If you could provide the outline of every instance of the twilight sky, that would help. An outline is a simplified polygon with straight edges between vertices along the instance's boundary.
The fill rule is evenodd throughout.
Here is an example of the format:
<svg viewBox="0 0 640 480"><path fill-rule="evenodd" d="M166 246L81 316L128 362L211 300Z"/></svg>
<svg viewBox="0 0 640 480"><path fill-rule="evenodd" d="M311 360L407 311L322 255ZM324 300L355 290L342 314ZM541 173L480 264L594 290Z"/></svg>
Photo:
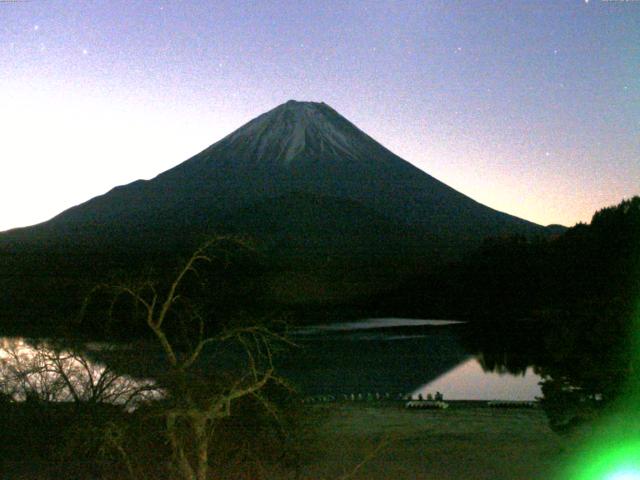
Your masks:
<svg viewBox="0 0 640 480"><path fill-rule="evenodd" d="M640 0L534 0L474 1L218 0L0 0L0 230L37 223L120 184L152 177L190 157L259 114L289 99L324 101L392 151L442 181L488 206L543 224L588 221L595 210L640 193Z"/></svg>

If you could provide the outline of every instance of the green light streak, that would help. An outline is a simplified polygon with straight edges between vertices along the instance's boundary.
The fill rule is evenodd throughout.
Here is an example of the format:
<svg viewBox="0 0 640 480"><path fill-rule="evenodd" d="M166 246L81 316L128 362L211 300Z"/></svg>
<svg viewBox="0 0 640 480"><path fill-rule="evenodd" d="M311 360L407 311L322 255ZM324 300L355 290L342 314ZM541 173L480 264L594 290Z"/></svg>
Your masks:
<svg viewBox="0 0 640 480"><path fill-rule="evenodd" d="M630 336L634 350L634 355L630 360L627 393L596 429L593 437L581 450L575 459L573 464L559 476L557 480L640 480L640 295L639 293L634 317L630 323L632 330Z"/></svg>
<svg viewBox="0 0 640 480"><path fill-rule="evenodd" d="M640 480L640 473L636 470L620 470L606 477L606 480Z"/></svg>
<svg viewBox="0 0 640 480"><path fill-rule="evenodd" d="M584 452L575 466L569 470L564 478L572 480L640 480L640 440L630 441L619 438L615 435L605 440L601 437L598 443L602 443L600 449L590 449Z"/></svg>

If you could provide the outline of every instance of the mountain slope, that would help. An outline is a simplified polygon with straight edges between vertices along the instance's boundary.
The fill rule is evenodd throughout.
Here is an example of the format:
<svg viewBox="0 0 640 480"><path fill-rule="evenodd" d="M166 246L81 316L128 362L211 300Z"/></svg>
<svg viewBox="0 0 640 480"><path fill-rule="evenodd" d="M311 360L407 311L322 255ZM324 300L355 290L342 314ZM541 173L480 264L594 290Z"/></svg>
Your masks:
<svg viewBox="0 0 640 480"><path fill-rule="evenodd" d="M483 206L399 158L325 104L290 101L260 116L188 160L150 180L137 180L65 211L49 221L31 227L0 233L0 301L9 307L0 312L0 324L40 326L47 332L51 325L74 317L88 292L96 283L131 275L151 264L158 275L168 275L178 262L177 257L186 255L205 239L224 232L255 238L257 253L234 260L218 281L230 297L221 294L215 311L221 314L235 308L261 313L291 308L306 321L315 316L373 315L373 302L408 276L470 251L488 235L545 233L545 228Z"/></svg>
<svg viewBox="0 0 640 480"><path fill-rule="evenodd" d="M98 247L107 240L120 241L172 242L196 233L203 234L223 230L232 223L234 231L242 231L241 219L244 212L265 202L265 207L278 198L299 194L306 199L314 197L357 205L391 224L421 230L427 238L440 237L445 242L474 245L484 236L511 233L542 233L544 228L527 221L496 211L478 203L423 172L389 151L324 103L290 101L258 117L190 159L148 181L138 181L122 186L62 213L48 222L4 236L45 239L49 241L94 242ZM308 222L307 215L293 209L289 224Z"/></svg>

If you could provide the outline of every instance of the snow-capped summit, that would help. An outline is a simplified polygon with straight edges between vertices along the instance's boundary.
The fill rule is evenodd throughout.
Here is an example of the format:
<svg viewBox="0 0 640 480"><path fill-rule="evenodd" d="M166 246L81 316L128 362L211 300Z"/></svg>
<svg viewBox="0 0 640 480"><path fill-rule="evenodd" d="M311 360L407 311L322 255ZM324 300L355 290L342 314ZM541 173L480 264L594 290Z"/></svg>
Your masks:
<svg viewBox="0 0 640 480"><path fill-rule="evenodd" d="M290 100L257 117L210 147L212 153L223 150L239 153L238 162L242 159L252 165L257 163L279 167L285 167L295 162L344 161L366 162L376 158L370 151L372 147L377 148L381 146L324 102L303 102Z"/></svg>
<svg viewBox="0 0 640 480"><path fill-rule="evenodd" d="M347 157L353 157L356 153L353 143L359 131L349 122L339 121L341 117L331 108L324 103L302 102L291 100L253 120L221 141L230 148L244 148L248 146L255 154L258 160L267 159L272 162L290 163L302 154L321 154L325 153Z"/></svg>

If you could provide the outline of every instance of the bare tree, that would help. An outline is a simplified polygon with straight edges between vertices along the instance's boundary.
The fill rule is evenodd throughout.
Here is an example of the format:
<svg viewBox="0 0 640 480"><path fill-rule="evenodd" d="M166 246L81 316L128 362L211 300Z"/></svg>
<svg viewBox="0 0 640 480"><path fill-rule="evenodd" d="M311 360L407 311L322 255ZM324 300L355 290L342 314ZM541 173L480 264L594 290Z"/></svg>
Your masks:
<svg viewBox="0 0 640 480"><path fill-rule="evenodd" d="M166 366L160 380L165 389L165 397L161 402L160 414L164 417L166 436L172 452L171 464L175 475L184 480L204 480L210 478L210 456L215 444L215 427L221 420L231 415L233 406L241 399L251 397L257 400L269 411L276 412L262 392L268 384L284 382L274 374L273 349L276 344L289 343L286 338L263 325L251 324L232 326L217 325L215 329L211 328L211 314L189 296L187 283L204 284L202 268L216 259L210 252L228 238L221 237L207 242L197 249L179 269L173 278L165 284L148 279L128 284L102 285L95 290L109 290L112 294L112 308L123 296L132 300L134 309L141 311L141 319L157 341L164 357ZM240 345L243 358L236 361L235 368L223 368L218 365L198 366L199 361L203 363L205 350L213 352L209 359L230 343ZM186 330L185 336L176 334Z"/></svg>
<svg viewBox="0 0 640 480"><path fill-rule="evenodd" d="M84 355L75 350L63 349L43 341L30 343L21 339L4 339L0 347L0 394L13 401L32 399L44 402L73 402L77 405L89 403L106 403L118 405L127 408L158 394L157 386L151 381L139 380L117 373L106 365L91 361Z"/></svg>

